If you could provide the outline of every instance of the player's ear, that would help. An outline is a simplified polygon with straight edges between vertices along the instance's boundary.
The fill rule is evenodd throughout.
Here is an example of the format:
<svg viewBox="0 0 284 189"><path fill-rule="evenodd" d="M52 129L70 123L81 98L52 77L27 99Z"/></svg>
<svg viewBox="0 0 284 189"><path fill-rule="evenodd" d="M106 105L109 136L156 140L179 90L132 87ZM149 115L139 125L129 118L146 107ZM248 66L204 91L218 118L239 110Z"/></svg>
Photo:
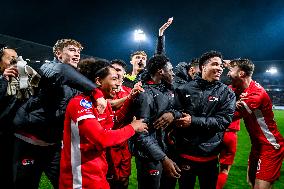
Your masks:
<svg viewBox="0 0 284 189"><path fill-rule="evenodd" d="M95 83L100 87L102 84L102 82L100 78L98 77L95 78Z"/></svg>
<svg viewBox="0 0 284 189"><path fill-rule="evenodd" d="M240 77L242 78L246 76L245 72L241 70L239 73Z"/></svg>

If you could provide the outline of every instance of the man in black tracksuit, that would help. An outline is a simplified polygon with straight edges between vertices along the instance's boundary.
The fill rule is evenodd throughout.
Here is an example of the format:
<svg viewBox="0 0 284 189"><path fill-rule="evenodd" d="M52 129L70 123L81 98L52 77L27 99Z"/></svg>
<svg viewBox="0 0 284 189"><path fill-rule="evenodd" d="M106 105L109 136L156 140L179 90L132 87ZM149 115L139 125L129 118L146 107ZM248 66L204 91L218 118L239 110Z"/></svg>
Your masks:
<svg viewBox="0 0 284 189"><path fill-rule="evenodd" d="M143 119L147 124L149 129L147 133L138 134L133 137L129 142L130 149L136 158L136 162L138 185L138 189L156 189L160 188L160 181L164 172L163 170L173 177L179 177L179 169L173 161L166 156L167 147L165 141L165 131L161 129L157 129L153 128L153 122L165 112L171 110L173 106L174 95L172 89L172 85L173 75L172 66L168 59L163 55L156 55L150 59L147 66L148 77L145 77L145 85L143 86L144 92L139 93L134 100L132 109L135 113L133 114L139 119ZM173 113L175 115L174 110Z"/></svg>
<svg viewBox="0 0 284 189"><path fill-rule="evenodd" d="M235 108L235 95L227 86L219 81L221 75L223 70L222 65L222 55L215 51L210 51L202 55L199 62L201 74L192 81L177 88L176 91L176 102L178 105L178 109L183 112L183 117L176 121L177 145L179 159L178 164L182 171L181 177L179 180L179 187L182 189L193 189L195 184L196 176L198 176L201 189L215 189L218 175L218 155L220 151L220 145L222 142L224 132L231 122Z"/></svg>

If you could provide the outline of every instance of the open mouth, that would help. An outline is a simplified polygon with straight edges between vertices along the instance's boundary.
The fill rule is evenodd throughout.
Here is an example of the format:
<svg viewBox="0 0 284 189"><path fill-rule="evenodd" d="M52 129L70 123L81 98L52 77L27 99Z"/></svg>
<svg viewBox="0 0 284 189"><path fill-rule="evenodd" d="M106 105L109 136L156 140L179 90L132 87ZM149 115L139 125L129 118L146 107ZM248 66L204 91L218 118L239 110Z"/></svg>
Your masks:
<svg viewBox="0 0 284 189"><path fill-rule="evenodd" d="M138 64L139 68L144 68L144 65L142 61L141 60Z"/></svg>
<svg viewBox="0 0 284 189"><path fill-rule="evenodd" d="M118 93L118 88L112 88L110 92L112 94L116 94L117 91Z"/></svg>
<svg viewBox="0 0 284 189"><path fill-rule="evenodd" d="M75 62L79 62L79 58L72 58L72 61Z"/></svg>

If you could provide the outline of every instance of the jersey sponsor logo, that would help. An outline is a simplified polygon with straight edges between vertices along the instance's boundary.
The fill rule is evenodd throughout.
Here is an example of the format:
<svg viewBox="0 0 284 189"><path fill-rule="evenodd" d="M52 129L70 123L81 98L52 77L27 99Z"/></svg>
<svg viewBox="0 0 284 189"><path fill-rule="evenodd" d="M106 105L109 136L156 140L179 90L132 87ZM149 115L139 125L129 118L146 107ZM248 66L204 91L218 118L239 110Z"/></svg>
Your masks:
<svg viewBox="0 0 284 189"><path fill-rule="evenodd" d="M152 176L156 176L159 175L159 170L149 170L149 174Z"/></svg>
<svg viewBox="0 0 284 189"><path fill-rule="evenodd" d="M100 123L100 121L105 120L105 118L99 118L97 119Z"/></svg>
<svg viewBox="0 0 284 189"><path fill-rule="evenodd" d="M22 161L22 165L26 166L27 165L33 165L34 164L34 160L32 159L23 159Z"/></svg>
<svg viewBox="0 0 284 189"><path fill-rule="evenodd" d="M84 112L88 113L92 113L91 109L80 109L82 110L78 110L78 114L84 113Z"/></svg>
<svg viewBox="0 0 284 189"><path fill-rule="evenodd" d="M190 165L183 164L182 166L181 164L181 169L185 171L187 171L191 169Z"/></svg>
<svg viewBox="0 0 284 189"><path fill-rule="evenodd" d="M87 108L92 108L92 102L87 101L86 99L82 99L80 102L80 105L83 107L89 109Z"/></svg>
<svg viewBox="0 0 284 189"><path fill-rule="evenodd" d="M219 101L219 98L218 97L210 96L209 95L208 99L210 102Z"/></svg>

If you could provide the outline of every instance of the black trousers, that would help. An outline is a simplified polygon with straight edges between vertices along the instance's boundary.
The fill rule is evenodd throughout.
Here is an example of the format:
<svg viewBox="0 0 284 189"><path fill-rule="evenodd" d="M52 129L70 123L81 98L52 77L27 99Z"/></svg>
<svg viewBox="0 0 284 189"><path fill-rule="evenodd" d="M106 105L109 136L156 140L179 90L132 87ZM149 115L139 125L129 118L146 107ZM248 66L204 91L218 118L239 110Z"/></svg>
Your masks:
<svg viewBox="0 0 284 189"><path fill-rule="evenodd" d="M176 179L168 177L163 171L163 167L161 162L159 161L151 161L143 159L135 158L137 171L138 189L175 189Z"/></svg>
<svg viewBox="0 0 284 189"><path fill-rule="evenodd" d="M182 189L194 189L196 179L197 176L199 180L200 189L216 189L216 185L219 171L218 163L218 159L213 160L208 162L198 162L192 161L185 159L180 159L178 164L182 171L182 174L180 179L179 180L179 188Z"/></svg>
<svg viewBox="0 0 284 189"><path fill-rule="evenodd" d="M54 145L50 146L39 146L28 143L20 139L16 138L15 137L14 150L13 166L14 172L13 180L16 189L21 188L38 189L41 176L42 176L43 171L49 179L54 188L55 189L59 188L59 178L60 162L61 144Z"/></svg>
<svg viewBox="0 0 284 189"><path fill-rule="evenodd" d="M0 178L0 182L2 186L8 186L8 188L13 188L13 176L12 172L13 168L13 160L12 162L13 154L13 147L14 137L13 133L3 132L1 132L0 135Z"/></svg>

